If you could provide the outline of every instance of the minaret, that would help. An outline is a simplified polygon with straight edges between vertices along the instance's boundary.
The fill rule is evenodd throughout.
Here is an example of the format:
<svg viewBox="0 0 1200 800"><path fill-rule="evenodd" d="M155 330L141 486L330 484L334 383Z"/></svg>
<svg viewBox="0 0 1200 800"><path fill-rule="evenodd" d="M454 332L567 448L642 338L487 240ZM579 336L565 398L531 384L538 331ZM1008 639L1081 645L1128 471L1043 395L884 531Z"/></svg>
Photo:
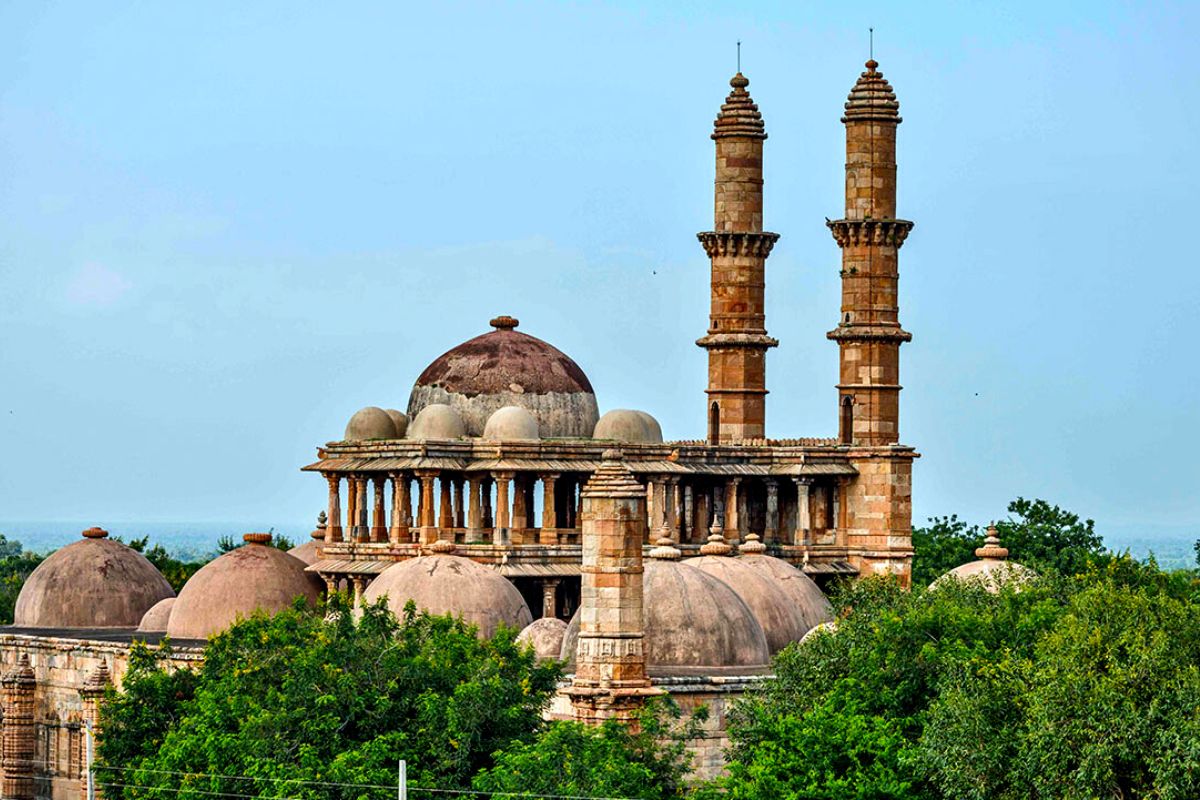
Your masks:
<svg viewBox="0 0 1200 800"><path fill-rule="evenodd" d="M708 333L696 343L708 350L707 437L710 444L725 444L765 436L765 357L767 349L779 343L766 333L764 301L765 261L779 235L763 231L763 143L767 136L760 112L746 90L749 80L739 72L730 80L732 89L715 120L712 138L716 144L716 165L714 230L697 235L711 261L711 309Z"/></svg>
<svg viewBox="0 0 1200 800"><path fill-rule="evenodd" d="M838 326L826 335L840 347L839 404L839 436L843 443L864 446L892 445L899 442L899 347L912 336L900 327L898 316L898 251L914 223L896 218L896 130L901 120L895 94L872 58L851 91L841 121L846 125L846 159L845 218L827 223L842 251L842 304Z"/></svg>

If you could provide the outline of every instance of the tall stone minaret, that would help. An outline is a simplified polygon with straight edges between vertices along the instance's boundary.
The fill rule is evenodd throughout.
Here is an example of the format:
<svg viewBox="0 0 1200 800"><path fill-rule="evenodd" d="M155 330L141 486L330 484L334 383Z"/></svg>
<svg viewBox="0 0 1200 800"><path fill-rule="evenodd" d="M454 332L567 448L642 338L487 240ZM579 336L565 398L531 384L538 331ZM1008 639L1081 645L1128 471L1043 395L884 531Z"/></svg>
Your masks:
<svg viewBox="0 0 1200 800"><path fill-rule="evenodd" d="M750 81L739 72L730 81L732 88L715 121L712 136L716 144L716 165L714 230L697 235L711 261L711 306L709 330L696 344L708 350L707 437L710 444L725 444L765 436L765 357L767 349L779 343L766 333L764 301L765 262L779 234L763 232L763 143L767 136L761 115L746 89Z"/></svg>
<svg viewBox="0 0 1200 800"><path fill-rule="evenodd" d="M827 223L842 251L842 303L838 327L826 334L840 347L839 406L839 436L843 443L864 446L892 445L899 442L899 347L912 336L900 327L898 316L898 251L914 223L896 218L896 131L901 120L896 96L872 58L851 91L841 120L846 126L846 159L845 218Z"/></svg>

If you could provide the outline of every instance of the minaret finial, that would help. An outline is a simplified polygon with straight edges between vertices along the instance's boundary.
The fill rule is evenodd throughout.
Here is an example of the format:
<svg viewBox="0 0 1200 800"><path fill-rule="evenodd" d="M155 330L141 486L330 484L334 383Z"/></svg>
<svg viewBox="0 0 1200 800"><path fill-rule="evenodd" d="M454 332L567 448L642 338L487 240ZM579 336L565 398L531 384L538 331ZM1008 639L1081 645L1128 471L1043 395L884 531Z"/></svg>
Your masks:
<svg viewBox="0 0 1200 800"><path fill-rule="evenodd" d="M870 60L874 60L873 55L873 27L869 27L869 56Z"/></svg>
<svg viewBox="0 0 1200 800"><path fill-rule="evenodd" d="M740 73L741 71L740 57L741 51L741 44L740 39L737 43L737 72Z"/></svg>

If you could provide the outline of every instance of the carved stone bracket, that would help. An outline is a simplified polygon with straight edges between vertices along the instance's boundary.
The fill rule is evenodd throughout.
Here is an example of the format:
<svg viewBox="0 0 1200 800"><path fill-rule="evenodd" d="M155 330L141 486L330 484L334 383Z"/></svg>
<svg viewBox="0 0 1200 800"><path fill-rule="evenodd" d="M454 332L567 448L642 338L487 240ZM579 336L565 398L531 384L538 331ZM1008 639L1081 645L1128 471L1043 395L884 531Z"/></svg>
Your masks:
<svg viewBox="0 0 1200 800"><path fill-rule="evenodd" d="M767 232L718 232L711 231L698 233L697 237L710 258L721 256L746 256L766 258L770 253L774 244L779 238L779 234Z"/></svg>
<svg viewBox="0 0 1200 800"><path fill-rule="evenodd" d="M888 245L900 248L914 225L911 221L892 219L874 219L852 220L842 219L830 221L826 223L839 247L862 245Z"/></svg>

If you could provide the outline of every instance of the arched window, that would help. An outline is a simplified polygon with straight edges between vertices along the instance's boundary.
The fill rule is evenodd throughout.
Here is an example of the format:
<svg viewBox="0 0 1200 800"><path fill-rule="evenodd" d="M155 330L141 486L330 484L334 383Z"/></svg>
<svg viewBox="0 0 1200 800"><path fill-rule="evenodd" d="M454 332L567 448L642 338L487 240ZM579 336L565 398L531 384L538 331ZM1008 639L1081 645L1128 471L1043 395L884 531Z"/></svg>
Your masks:
<svg viewBox="0 0 1200 800"><path fill-rule="evenodd" d="M708 439L710 444L716 444L719 442L720 420L720 411L718 403L714 401L711 405L710 410Z"/></svg>
<svg viewBox="0 0 1200 800"><path fill-rule="evenodd" d="M848 395L842 397L841 405L840 426L840 439L843 444L850 444L853 440L853 398Z"/></svg>

